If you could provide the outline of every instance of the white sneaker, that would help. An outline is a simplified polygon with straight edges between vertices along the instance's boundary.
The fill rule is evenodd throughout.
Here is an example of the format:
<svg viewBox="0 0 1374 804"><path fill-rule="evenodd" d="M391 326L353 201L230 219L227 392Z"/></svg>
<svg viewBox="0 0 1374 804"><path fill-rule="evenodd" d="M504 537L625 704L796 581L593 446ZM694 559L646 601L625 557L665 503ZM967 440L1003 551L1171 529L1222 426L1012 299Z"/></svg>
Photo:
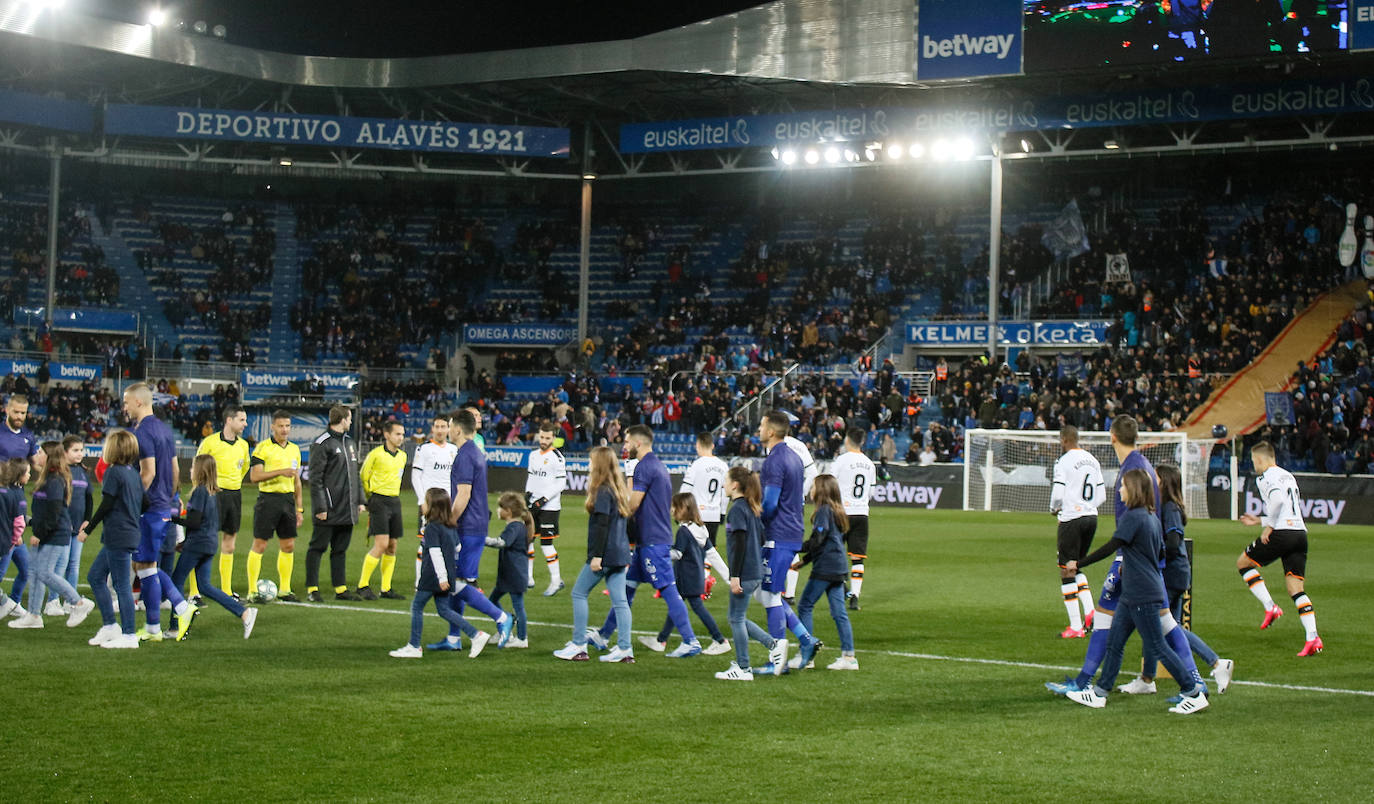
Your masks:
<svg viewBox="0 0 1374 804"><path fill-rule="evenodd" d="M599 630L592 628L588 628L586 632L587 642L595 646L598 650L605 651L609 649L609 643L604 637L600 635Z"/></svg>
<svg viewBox="0 0 1374 804"><path fill-rule="evenodd" d="M856 657L842 655L827 666L827 669L834 670L858 670L859 666Z"/></svg>
<svg viewBox="0 0 1374 804"><path fill-rule="evenodd" d="M802 669L801 660L801 656L797 655L789 659L786 666L791 670L798 670ZM807 664L805 669L814 669L815 666L814 659Z"/></svg>
<svg viewBox="0 0 1374 804"><path fill-rule="evenodd" d="M787 655L789 645L787 639L777 639L769 652L769 664L772 664L775 668L787 666Z"/></svg>
<svg viewBox="0 0 1374 804"><path fill-rule="evenodd" d="M16 619L26 617L28 614L27 610L21 605L16 602L14 606L10 611L8 615Z"/></svg>
<svg viewBox="0 0 1374 804"><path fill-rule="evenodd" d="M732 662L727 670L714 673L716 678L721 680L740 681L752 681L754 677L753 673L749 670L743 670L738 667L737 663Z"/></svg>
<svg viewBox="0 0 1374 804"><path fill-rule="evenodd" d="M14 609L18 608L18 603L12 599L5 597L3 603L0 603L0 620L8 616Z"/></svg>
<svg viewBox="0 0 1374 804"><path fill-rule="evenodd" d="M389 651L390 656L396 658L421 658L423 654L423 650L419 647L407 643L405 646L395 650Z"/></svg>
<svg viewBox="0 0 1374 804"><path fill-rule="evenodd" d="M512 636L507 643L506 648L528 648L528 639L520 639Z"/></svg>
<svg viewBox="0 0 1374 804"><path fill-rule="evenodd" d="M1217 689L1218 693L1224 693L1229 686L1232 680L1234 672L1234 660L1219 658L1216 664L1213 668L1210 674L1217 682Z"/></svg>
<svg viewBox="0 0 1374 804"><path fill-rule="evenodd" d="M11 620L8 624L9 628L22 629L40 629L44 627L44 623L41 615L31 613L27 613L21 617Z"/></svg>
<svg viewBox="0 0 1374 804"><path fill-rule="evenodd" d="M118 625L103 625L89 641L88 639L88 644L92 646L100 646L111 639L120 635L121 631Z"/></svg>
<svg viewBox="0 0 1374 804"><path fill-rule="evenodd" d="M1066 696L1068 699L1081 704L1090 708L1100 709L1105 707L1106 703L1106 698L1097 694L1096 689L1090 686L1088 689L1068 692Z"/></svg>
<svg viewBox="0 0 1374 804"><path fill-rule="evenodd" d="M607 653L599 657L599 661L610 663L635 663L635 658L632 650L623 650L617 645Z"/></svg>
<svg viewBox="0 0 1374 804"><path fill-rule="evenodd" d="M47 616L63 616L69 613L60 599L54 598L47 603L43 609L43 614Z"/></svg>
<svg viewBox="0 0 1374 804"><path fill-rule="evenodd" d="M472 637L470 645L469 658L476 658L483 650L486 645L493 637L490 633L483 631L479 631L476 635Z"/></svg>
<svg viewBox="0 0 1374 804"><path fill-rule="evenodd" d="M1184 714L1190 714L1206 708L1210 705L1206 696L1200 691L1192 696L1184 696L1178 704L1168 709L1169 713Z"/></svg>
<svg viewBox="0 0 1374 804"><path fill-rule="evenodd" d="M159 606L160 610L171 610L172 607L169 599L164 598L161 602Z"/></svg>
<svg viewBox="0 0 1374 804"><path fill-rule="evenodd" d="M95 605L94 601L88 598L82 598L76 605L72 606L66 622L67 627L75 627L81 624L94 609Z"/></svg>
<svg viewBox="0 0 1374 804"><path fill-rule="evenodd" d="M1128 694L1135 695L1155 694L1157 690L1156 685L1154 681L1145 681L1141 678L1137 677L1127 684L1118 686L1118 691Z"/></svg>
<svg viewBox="0 0 1374 804"><path fill-rule="evenodd" d="M666 651L666 643L658 641L654 636L642 636L637 639L644 646L655 652L662 653Z"/></svg>
<svg viewBox="0 0 1374 804"><path fill-rule="evenodd" d="M722 641L714 641L703 650L703 655L721 655L729 652L733 649L727 639Z"/></svg>
<svg viewBox="0 0 1374 804"><path fill-rule="evenodd" d="M140 641L137 635L119 633L114 637L101 644L101 647L109 649L137 649L140 645Z"/></svg>
<svg viewBox="0 0 1374 804"><path fill-rule="evenodd" d="M253 607L246 608L242 619L244 631L244 639L248 639L253 631L258 613L258 609Z"/></svg>
<svg viewBox="0 0 1374 804"><path fill-rule="evenodd" d="M554 657L567 661L587 661L589 658L584 646L569 641L564 647L553 652Z"/></svg>
<svg viewBox="0 0 1374 804"><path fill-rule="evenodd" d="M565 588L565 583L561 580L556 581L551 581L549 585L543 593L543 596L547 597L551 597L555 595L560 591Z"/></svg>

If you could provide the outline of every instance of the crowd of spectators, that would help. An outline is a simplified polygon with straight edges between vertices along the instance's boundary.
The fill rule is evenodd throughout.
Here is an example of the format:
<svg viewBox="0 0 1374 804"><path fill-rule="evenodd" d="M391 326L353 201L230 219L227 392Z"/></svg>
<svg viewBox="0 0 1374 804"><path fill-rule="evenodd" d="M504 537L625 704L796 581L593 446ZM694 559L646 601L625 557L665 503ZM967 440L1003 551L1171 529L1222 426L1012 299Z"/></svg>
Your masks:
<svg viewBox="0 0 1374 804"><path fill-rule="evenodd" d="M104 251L90 242L90 223L83 207L69 206L60 210L58 234L58 255L65 255L75 252L78 259L58 259L54 288L57 306L108 306L118 304L120 284L117 272L106 264ZM3 202L0 206L0 251L10 255L5 277L0 282L0 303L4 304L6 320L12 320L14 307L27 304L33 286L46 292L48 223L46 205Z"/></svg>

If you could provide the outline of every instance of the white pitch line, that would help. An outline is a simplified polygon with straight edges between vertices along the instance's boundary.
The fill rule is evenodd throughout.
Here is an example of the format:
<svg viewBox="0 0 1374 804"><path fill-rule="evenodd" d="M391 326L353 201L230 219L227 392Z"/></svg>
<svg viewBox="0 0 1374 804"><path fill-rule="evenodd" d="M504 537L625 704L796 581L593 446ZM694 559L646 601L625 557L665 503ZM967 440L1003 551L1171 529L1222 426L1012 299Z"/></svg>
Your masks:
<svg viewBox="0 0 1374 804"><path fill-rule="evenodd" d="M948 656L944 655L869 649L859 649L855 652L932 661L940 661L1071 672L1076 672L1080 668L1009 660ZM1244 680L1233 680L1231 686L1247 686L1260 688L1370 697L1374 697L1374 691L1285 684ZM362 608L334 604L296 603L283 602L282 605L355 612L362 612L410 616L409 610ZM572 624L544 622L528 620L527 625L553 628L570 629ZM631 631L635 634L656 635L656 631ZM426 612L423 616L438 618L438 613Z"/></svg>

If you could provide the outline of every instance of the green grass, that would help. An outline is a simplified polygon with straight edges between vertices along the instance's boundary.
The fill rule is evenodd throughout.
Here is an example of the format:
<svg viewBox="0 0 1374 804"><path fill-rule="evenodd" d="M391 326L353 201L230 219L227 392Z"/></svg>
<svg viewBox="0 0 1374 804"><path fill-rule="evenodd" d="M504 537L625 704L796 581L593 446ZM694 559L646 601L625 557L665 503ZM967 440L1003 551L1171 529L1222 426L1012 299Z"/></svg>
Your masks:
<svg viewBox="0 0 1374 804"><path fill-rule="evenodd" d="M1226 522L1195 522L1188 529L1196 544L1195 627L1221 654L1237 661L1237 683L1207 711L1186 719L1165 713L1170 681L1150 698L1113 697L1105 711L1088 710L1051 695L1041 686L1080 664L1086 642L1056 639L1064 624L1054 563L1054 522L1048 517L875 508L864 610L853 617L861 671L837 673L820 670L740 684L713 680L729 656L673 661L638 647L638 665L569 664L548 655L569 638L570 598L542 598L543 567L529 604L531 649L428 655L416 662L386 656L406 640L408 602L264 606L252 639L244 642L238 622L213 605L185 643L146 644L136 652L106 651L85 645L97 622L69 631L54 617L43 631L0 630L0 654L9 693L3 709L8 750L0 754L0 798L6 801L171 799L222 800L795 800L1181 800L1369 800L1374 792L1368 769L1374 732L1369 615L1370 528L1315 526L1308 576L1327 652L1310 660L1294 658L1303 636L1293 608L1273 629L1259 632L1260 608L1237 577L1233 559L1254 532ZM575 507L564 512L560 549L566 576L581 565L585 515ZM634 607L636 630L657 629L666 611L661 602L644 596ZM414 539L404 541L396 588L412 587ZM819 613L816 630L831 645L838 645L829 615ZM356 534L348 563L354 584L364 547ZM707 603L725 628L725 595ZM595 594L592 619L604 617L608 599ZM304 538L293 587L303 590ZM1132 640L1125 667L1138 667L1138 641ZM1365 691L1361 694L1286 688L1282 685ZM426 641L446 631L431 615ZM275 577L275 545L264 563L267 577ZM1269 573L1270 589L1282 597L1280 573ZM493 550L482 566L487 580L496 568ZM1097 585L1105 568L1094 566L1088 576ZM242 592L242 555L235 568Z"/></svg>

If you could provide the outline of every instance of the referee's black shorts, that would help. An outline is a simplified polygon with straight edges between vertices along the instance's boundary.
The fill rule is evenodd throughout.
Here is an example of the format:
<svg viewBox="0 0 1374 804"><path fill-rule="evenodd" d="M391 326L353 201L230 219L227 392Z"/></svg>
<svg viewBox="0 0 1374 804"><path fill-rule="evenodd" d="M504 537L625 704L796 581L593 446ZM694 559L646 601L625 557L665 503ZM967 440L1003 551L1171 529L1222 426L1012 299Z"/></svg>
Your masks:
<svg viewBox="0 0 1374 804"><path fill-rule="evenodd" d="M253 535L255 540L270 540L274 534L281 539L295 539L297 536L295 494L290 492L259 493L254 510Z"/></svg>
<svg viewBox="0 0 1374 804"><path fill-rule="evenodd" d="M241 526L242 504L241 489L221 489L215 496L219 507L220 515L219 531L232 535L237 534Z"/></svg>
<svg viewBox="0 0 1374 804"><path fill-rule="evenodd" d="M1058 564L1062 568L1070 561L1079 561L1088 554L1097 526L1097 517L1094 515L1082 517L1059 523L1057 540Z"/></svg>
<svg viewBox="0 0 1374 804"><path fill-rule="evenodd" d="M370 535L388 535L391 539L400 540L404 534L403 518L400 498L374 494L369 497L367 504L369 516L369 527L368 531Z"/></svg>

